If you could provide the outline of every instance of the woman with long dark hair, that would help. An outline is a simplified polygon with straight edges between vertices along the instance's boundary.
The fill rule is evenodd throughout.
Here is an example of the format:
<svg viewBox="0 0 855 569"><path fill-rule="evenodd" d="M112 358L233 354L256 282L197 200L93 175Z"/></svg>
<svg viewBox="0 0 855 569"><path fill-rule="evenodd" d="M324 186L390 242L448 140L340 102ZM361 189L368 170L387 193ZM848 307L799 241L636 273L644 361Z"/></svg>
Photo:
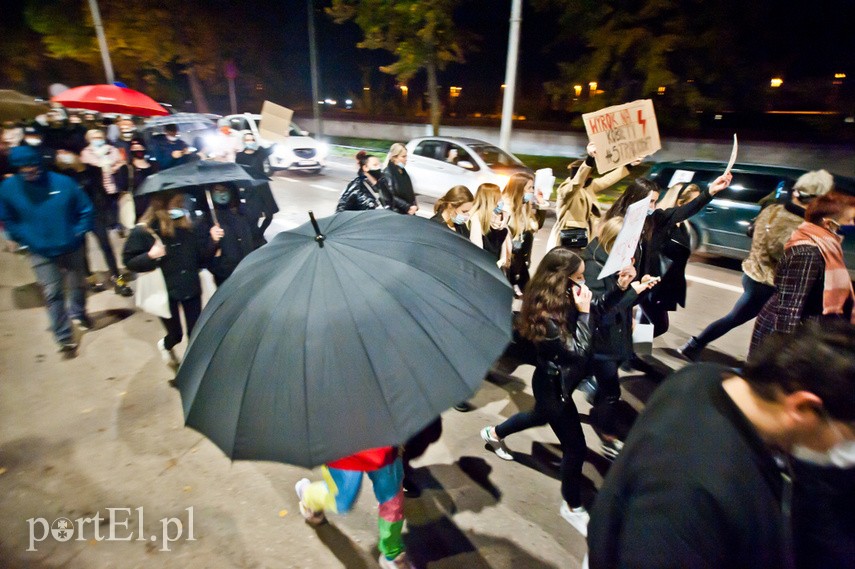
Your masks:
<svg viewBox="0 0 855 569"><path fill-rule="evenodd" d="M588 514L581 501L580 489L586 445L578 413L572 398L572 393L576 386L584 377L591 349L591 331L589 324L592 296L591 291L584 285L584 262L578 255L563 247L557 247L548 252L539 265L525 292L518 326L522 336L533 342L537 351L537 363L532 381L535 403L533 410L518 413L496 427L489 426L482 429L481 436L501 459L514 460L502 441L505 437L529 428L549 424L560 441L562 450L561 475L561 492L563 500L559 510L562 517L583 535L587 534Z"/></svg>

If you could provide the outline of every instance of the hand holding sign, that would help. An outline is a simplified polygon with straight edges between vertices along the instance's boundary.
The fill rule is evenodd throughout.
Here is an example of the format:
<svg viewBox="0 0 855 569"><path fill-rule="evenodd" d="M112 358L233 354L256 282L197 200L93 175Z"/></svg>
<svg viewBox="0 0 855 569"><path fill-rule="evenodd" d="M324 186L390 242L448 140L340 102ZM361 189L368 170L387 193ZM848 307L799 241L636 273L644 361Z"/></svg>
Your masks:
<svg viewBox="0 0 855 569"><path fill-rule="evenodd" d="M725 189L729 186L733 177L729 171L715 179L709 186L708 190L710 194L714 196Z"/></svg>

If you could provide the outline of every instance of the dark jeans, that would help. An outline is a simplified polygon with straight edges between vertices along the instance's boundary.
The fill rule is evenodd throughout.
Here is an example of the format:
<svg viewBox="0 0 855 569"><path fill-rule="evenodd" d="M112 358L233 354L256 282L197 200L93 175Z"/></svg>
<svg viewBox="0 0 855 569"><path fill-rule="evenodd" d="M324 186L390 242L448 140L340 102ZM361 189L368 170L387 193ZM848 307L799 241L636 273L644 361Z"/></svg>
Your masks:
<svg viewBox="0 0 855 569"><path fill-rule="evenodd" d="M72 331L70 319L85 316L85 289L86 267L84 248L81 244L77 249L55 257L44 257L35 253L30 252L30 261L37 278L42 287L53 333L57 342L61 343L70 342L72 338ZM65 291L66 285L69 293L67 310Z"/></svg>
<svg viewBox="0 0 855 569"><path fill-rule="evenodd" d="M517 413L495 428L497 436L503 438L532 427L542 426L548 423L561 443L562 459L560 469L562 497L570 507L581 507L580 487L585 454L587 448L577 409L571 400L565 403L561 400L558 387L550 377L536 371L532 383L535 401L535 407L530 411Z"/></svg>
<svg viewBox="0 0 855 569"><path fill-rule="evenodd" d="M597 381L597 390L594 397L594 403L590 415L593 425L602 435L617 436L616 429L616 407L621 395L618 370L620 362L615 360L599 358L595 355L590 362L591 369Z"/></svg>
<svg viewBox="0 0 855 569"><path fill-rule="evenodd" d="M742 281L743 293L730 312L725 316L709 325L696 337L696 341L704 346L724 335L732 329L749 321L757 316L765 304L773 295L775 291L775 287L756 281L743 273Z"/></svg>
<svg viewBox="0 0 855 569"><path fill-rule="evenodd" d="M190 337L200 314L201 310L201 296L180 301L170 298L169 303L172 316L170 319L160 318L167 332L164 338L164 348L171 349L182 341L182 330L179 310L179 303L183 309L187 328L187 336Z"/></svg>
<svg viewBox="0 0 855 569"><path fill-rule="evenodd" d="M103 214L96 214L94 222L92 232L96 238L112 276L119 276L119 271L115 255L108 235L109 221Z"/></svg>

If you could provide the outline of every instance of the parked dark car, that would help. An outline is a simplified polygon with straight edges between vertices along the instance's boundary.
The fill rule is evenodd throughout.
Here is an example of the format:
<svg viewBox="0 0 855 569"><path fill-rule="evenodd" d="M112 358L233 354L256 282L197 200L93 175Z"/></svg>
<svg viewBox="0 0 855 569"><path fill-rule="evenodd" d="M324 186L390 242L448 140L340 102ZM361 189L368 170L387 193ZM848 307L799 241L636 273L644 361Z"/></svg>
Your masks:
<svg viewBox="0 0 855 569"><path fill-rule="evenodd" d="M808 170L799 168L765 165L736 163L732 169L733 180L729 188L719 193L713 201L698 214L689 220L689 231L694 251L740 259L745 258L750 250L751 239L746 233L748 226L761 210L760 200L776 200L776 194L783 194L777 199L788 199L789 191L798 178ZM656 181L664 190L679 181L696 183L704 188L725 170L727 163L706 161L675 161L656 163L648 174L649 178ZM855 280L855 240L849 239L843 242L845 261L851 277ZM855 179L834 175L835 189L855 196Z"/></svg>

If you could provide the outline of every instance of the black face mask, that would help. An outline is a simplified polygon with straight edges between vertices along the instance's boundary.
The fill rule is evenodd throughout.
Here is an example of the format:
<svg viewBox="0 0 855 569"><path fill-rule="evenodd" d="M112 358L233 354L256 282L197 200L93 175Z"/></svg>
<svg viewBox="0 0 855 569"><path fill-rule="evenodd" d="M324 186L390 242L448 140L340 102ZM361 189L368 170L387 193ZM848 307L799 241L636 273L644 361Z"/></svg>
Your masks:
<svg viewBox="0 0 855 569"><path fill-rule="evenodd" d="M381 179L383 175L381 170L368 170L367 173L377 180Z"/></svg>
<svg viewBox="0 0 855 569"><path fill-rule="evenodd" d="M132 153L131 153L134 158L141 159L145 157L145 151L132 151Z"/></svg>

